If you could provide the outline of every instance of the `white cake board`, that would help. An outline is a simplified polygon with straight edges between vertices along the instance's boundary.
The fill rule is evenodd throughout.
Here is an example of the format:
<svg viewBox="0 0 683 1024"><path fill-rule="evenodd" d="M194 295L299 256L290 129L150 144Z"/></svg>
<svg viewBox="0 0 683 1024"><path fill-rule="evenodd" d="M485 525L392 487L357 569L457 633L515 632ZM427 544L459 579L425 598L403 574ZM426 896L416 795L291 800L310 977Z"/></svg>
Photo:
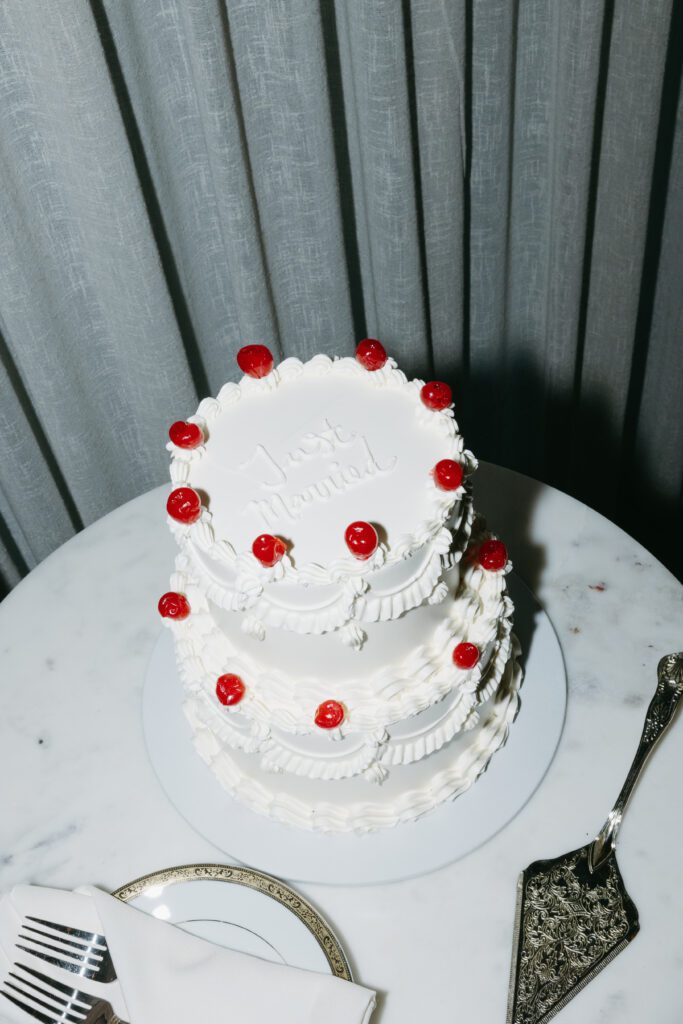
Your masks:
<svg viewBox="0 0 683 1024"><path fill-rule="evenodd" d="M515 607L515 632L522 646L525 677L521 691L521 708L505 746L494 755L486 772L464 794L415 821L363 835L348 834L328 835L301 830L271 820L252 811L233 799L222 787L194 748L189 727L182 710L182 689L175 663L172 634L165 629L156 644L148 667L143 699L143 719L148 753L160 781L171 802L194 829L235 860L288 880L335 884L374 884L391 882L433 871L464 856L493 836L521 810L541 782L555 754L563 726L566 703L566 679L561 647L550 621L529 590L513 575L508 582Z"/></svg>

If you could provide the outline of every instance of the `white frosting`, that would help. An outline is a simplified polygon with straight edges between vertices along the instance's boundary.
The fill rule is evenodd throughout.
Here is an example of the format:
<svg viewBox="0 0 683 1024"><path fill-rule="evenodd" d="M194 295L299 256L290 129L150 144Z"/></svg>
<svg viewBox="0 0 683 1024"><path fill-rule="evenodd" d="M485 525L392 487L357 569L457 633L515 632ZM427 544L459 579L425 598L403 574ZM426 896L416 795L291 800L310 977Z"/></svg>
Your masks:
<svg viewBox="0 0 683 1024"><path fill-rule="evenodd" d="M246 377L203 402L192 420L201 426L206 442L190 452L170 446L172 484L195 486L203 500L201 518L189 527L168 520L181 549L170 587L187 595L192 613L183 621L165 621L175 634L177 660L186 691L185 710L197 749L226 788L257 810L301 827L340 831L385 827L420 815L470 785L505 738L516 709L520 678L505 578L509 565L494 573L480 568L473 554L486 537L481 524L474 526L470 484L448 493L436 487L431 472L438 460L455 459L469 472L477 465L460 438L451 408L433 413L420 400L421 381L408 381L391 359L380 371L368 372L355 360L317 356L305 363L288 358L262 380ZM344 543L345 528L356 519L374 523L381 543L367 562L353 558ZM250 550L254 538L265 531L284 538L288 551L274 567L263 567ZM220 705L215 690L217 677L226 673L237 673L247 686L243 699L232 708ZM317 706L330 698L343 704L342 725L328 731L314 725ZM463 640L477 645L481 656L473 670L461 670L453 662L453 649Z"/></svg>
<svg viewBox="0 0 683 1024"><path fill-rule="evenodd" d="M367 580L353 574L335 584L316 586L288 585L286 556L273 570L280 570L278 579L268 582L269 571L256 564L250 579L242 575L237 586L235 576L226 578L196 545L182 545L193 575L209 600L221 609L232 612L249 611L249 621L258 621L263 628L270 626L299 633L320 634L342 629L354 619L365 623L397 618L426 600L436 604L446 596L442 576L458 562L469 539L472 523L472 507L469 495L464 495L450 529L442 528L431 541L399 563L375 571ZM340 633L342 641L348 643L348 635L362 638L358 629Z"/></svg>
<svg viewBox="0 0 683 1024"><path fill-rule="evenodd" d="M513 647L495 695L486 705L479 723L473 728L459 733L430 756L403 766L390 773L379 787L369 786L365 775L345 780L330 781L287 774L271 775L261 768L256 755L226 748L212 728L207 726L196 703L186 706L186 713L194 733L198 753L211 767L223 787L255 811L295 827L326 832L362 832L391 827L422 816L444 802L455 798L468 788L486 767L491 757L504 743L519 706L518 694L522 676L518 661L519 647L513 637Z"/></svg>
<svg viewBox="0 0 683 1024"><path fill-rule="evenodd" d="M372 766L404 764L437 750L461 729L476 724L475 708L494 694L510 655L511 605L505 586L505 572L487 573L475 563L468 564L455 594L438 607L425 606L411 617L436 621L425 640L393 657L389 654L405 633L403 622L387 622L376 626L369 643L374 656L357 659L354 675L333 677L324 668L330 661L330 652L311 650L311 638L306 642L301 663L270 645L269 658L259 657L266 645L257 644L248 653L214 622L208 607L198 608L202 598L190 579L181 574L176 578L197 608L189 618L173 625L180 673L187 687L189 705L197 703L205 728L212 728L228 746L243 747L243 735L251 720L262 742L250 749L263 752L263 767L315 778L337 779L364 772ZM215 679L226 671L240 675L248 689L237 709L224 708L215 700ZM332 697L345 707L345 720L333 737L313 724L317 705ZM472 670L457 669L451 656L456 644L465 640L476 644L482 654ZM232 720L238 718L240 733L233 736Z"/></svg>
<svg viewBox="0 0 683 1024"><path fill-rule="evenodd" d="M192 485L201 493L204 506L200 520L188 527L169 520L172 531L194 563L212 601L229 610L248 610L262 623L306 633L340 629L353 619L394 618L433 594L452 546L452 531L463 528L464 485L452 492L441 491L430 476L435 463L449 457L471 470L477 465L458 433L451 409L430 412L420 400L421 381L408 381L391 359L380 371L368 372L355 360L317 356L305 363L288 358L264 379L243 378L239 384L226 384L217 398L203 401L195 418L207 435L207 443L190 452L172 446L172 483ZM343 539L346 526L359 518L376 524L382 542L370 560L360 561L350 554ZM251 542L262 532L273 532L288 542L288 553L274 568L263 568L251 553ZM353 645L362 643L356 630Z"/></svg>

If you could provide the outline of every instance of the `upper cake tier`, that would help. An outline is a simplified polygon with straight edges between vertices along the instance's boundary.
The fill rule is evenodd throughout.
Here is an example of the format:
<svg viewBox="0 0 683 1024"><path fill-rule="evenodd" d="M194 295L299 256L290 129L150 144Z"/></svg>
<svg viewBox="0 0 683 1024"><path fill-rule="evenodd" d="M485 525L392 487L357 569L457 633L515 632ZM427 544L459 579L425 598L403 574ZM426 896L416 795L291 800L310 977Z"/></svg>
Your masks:
<svg viewBox="0 0 683 1024"><path fill-rule="evenodd" d="M256 345L240 351L241 363L249 369L238 383L226 383L216 399L205 399L187 424L175 424L171 436L173 490L168 503L170 525L212 601L230 611L249 611L255 629L272 625L310 634L345 628L351 622L394 618L425 600L442 598L441 577L455 562L452 529L462 529L461 503L465 494L464 475L476 465L457 431L448 386L408 379L374 342L374 359L352 358L333 359L319 354L306 363L290 357L274 368L267 349ZM256 351L262 361L252 365L243 354ZM354 629L346 629L346 641L354 644Z"/></svg>

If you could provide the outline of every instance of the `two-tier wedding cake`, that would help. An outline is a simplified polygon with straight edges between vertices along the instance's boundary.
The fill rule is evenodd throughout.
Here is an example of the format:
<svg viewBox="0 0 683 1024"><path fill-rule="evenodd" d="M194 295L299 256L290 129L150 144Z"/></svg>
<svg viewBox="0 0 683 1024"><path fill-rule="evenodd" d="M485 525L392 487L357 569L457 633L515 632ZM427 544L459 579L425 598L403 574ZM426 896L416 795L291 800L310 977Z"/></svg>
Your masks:
<svg viewBox="0 0 683 1024"><path fill-rule="evenodd" d="M504 742L517 709L521 678L505 581L510 565L504 543L488 534L473 513L470 477L477 464L464 445L454 418L449 385L407 379L377 340L365 339L353 358L284 359L277 367L266 347L252 344L237 353L242 380L224 385L216 399L205 399L189 421L173 423L170 432L172 490L167 502L168 521L180 547L170 589L159 601L159 611L173 632L187 718L197 750L225 789L257 812L303 828L336 832L377 829L413 819L465 791Z"/></svg>

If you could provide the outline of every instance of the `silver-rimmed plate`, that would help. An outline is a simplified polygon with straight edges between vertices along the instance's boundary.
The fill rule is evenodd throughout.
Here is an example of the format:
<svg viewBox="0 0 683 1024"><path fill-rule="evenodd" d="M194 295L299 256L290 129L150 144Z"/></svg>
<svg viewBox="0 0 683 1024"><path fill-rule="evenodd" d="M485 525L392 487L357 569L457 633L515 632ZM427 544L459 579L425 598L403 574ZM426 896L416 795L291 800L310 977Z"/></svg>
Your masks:
<svg viewBox="0 0 683 1024"><path fill-rule="evenodd" d="M329 925L301 895L274 877L246 867L211 864L197 864L169 868L146 875L117 889L113 895L126 903L218 945L274 962L334 975L343 979L353 980L345 953Z"/></svg>

